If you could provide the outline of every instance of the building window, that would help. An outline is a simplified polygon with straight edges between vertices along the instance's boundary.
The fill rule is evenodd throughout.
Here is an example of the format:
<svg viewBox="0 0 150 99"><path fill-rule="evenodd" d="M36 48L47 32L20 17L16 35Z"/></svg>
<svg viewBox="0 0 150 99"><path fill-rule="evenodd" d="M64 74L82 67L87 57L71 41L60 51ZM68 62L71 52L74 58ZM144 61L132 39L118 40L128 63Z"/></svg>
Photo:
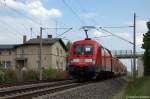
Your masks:
<svg viewBox="0 0 150 99"><path fill-rule="evenodd" d="M2 67L6 69L9 68L13 67L12 66L12 65L11 61L3 61L1 62L0 62Z"/></svg>
<svg viewBox="0 0 150 99"><path fill-rule="evenodd" d="M11 68L11 61L6 61L5 66L5 68Z"/></svg>
<svg viewBox="0 0 150 99"><path fill-rule="evenodd" d="M24 49L22 47L21 52L21 57L24 57Z"/></svg>

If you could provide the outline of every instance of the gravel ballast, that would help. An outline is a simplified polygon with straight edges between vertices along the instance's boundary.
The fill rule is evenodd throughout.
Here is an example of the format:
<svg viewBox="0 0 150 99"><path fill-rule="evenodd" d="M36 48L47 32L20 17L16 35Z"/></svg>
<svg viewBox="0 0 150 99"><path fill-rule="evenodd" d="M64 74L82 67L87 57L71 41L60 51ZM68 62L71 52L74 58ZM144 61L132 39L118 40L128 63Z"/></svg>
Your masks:
<svg viewBox="0 0 150 99"><path fill-rule="evenodd" d="M111 99L114 95L120 91L120 90L124 85L126 81L124 78L120 77L121 78L114 78L109 80L105 80L97 82L95 82L85 85L75 88L70 89L55 93L51 94L49 94L41 96L34 98L35 99Z"/></svg>

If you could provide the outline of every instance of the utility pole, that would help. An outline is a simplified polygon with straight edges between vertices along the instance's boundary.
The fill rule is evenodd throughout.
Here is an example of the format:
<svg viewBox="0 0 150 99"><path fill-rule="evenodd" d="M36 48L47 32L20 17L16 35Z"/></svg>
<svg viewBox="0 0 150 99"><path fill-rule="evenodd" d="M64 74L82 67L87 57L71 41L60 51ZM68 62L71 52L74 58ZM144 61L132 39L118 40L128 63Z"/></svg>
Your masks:
<svg viewBox="0 0 150 99"><path fill-rule="evenodd" d="M133 77L135 80L136 76L136 14L134 12L134 18L133 31Z"/></svg>
<svg viewBox="0 0 150 99"><path fill-rule="evenodd" d="M40 28L40 42L39 55L39 79L42 80L42 32L43 28L41 26Z"/></svg>
<svg viewBox="0 0 150 99"><path fill-rule="evenodd" d="M131 57L131 77L133 77L133 57ZM131 49L131 55L133 55L133 51Z"/></svg>

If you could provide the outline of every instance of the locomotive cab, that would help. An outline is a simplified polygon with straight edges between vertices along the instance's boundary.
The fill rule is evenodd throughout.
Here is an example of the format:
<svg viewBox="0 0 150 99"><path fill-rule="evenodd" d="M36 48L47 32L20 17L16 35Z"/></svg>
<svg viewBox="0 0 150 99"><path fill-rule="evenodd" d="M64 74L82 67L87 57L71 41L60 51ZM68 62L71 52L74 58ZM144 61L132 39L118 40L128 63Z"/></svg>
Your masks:
<svg viewBox="0 0 150 99"><path fill-rule="evenodd" d="M73 54L74 58L70 59L71 64L72 63L75 62L73 63L78 62L80 65L80 63L84 64L82 63L86 64L88 63L89 65L89 63L94 64L95 64L95 60L93 58L93 52L94 46L91 44L79 44L81 45L77 44L75 46L74 44Z"/></svg>

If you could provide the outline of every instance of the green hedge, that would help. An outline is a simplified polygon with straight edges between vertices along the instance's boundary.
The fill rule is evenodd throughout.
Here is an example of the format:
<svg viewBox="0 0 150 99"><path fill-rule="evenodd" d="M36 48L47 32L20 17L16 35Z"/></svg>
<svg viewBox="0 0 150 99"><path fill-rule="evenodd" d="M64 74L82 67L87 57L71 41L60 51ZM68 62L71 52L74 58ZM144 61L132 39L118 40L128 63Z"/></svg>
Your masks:
<svg viewBox="0 0 150 99"><path fill-rule="evenodd" d="M33 71L34 70L30 70L23 72L21 72L17 70L9 69L0 69L0 83L11 83L20 82L33 81L37 81L38 80L38 76L37 72Z"/></svg>
<svg viewBox="0 0 150 99"><path fill-rule="evenodd" d="M69 75L66 71L53 69L51 68L47 68L49 69L43 69L42 75L43 73L42 77L43 75L43 79L49 79L53 80L54 79L59 80L68 79L69 77Z"/></svg>
<svg viewBox="0 0 150 99"><path fill-rule="evenodd" d="M31 81L35 81L39 80L39 73L33 70L22 71L22 72L16 69L15 70L11 69L6 69L0 68L0 83L9 83L22 82ZM58 79L56 80L61 80L69 78L69 76L67 72L62 70L58 70L50 68L46 69L43 69L42 74L43 80L54 80Z"/></svg>
<svg viewBox="0 0 150 99"><path fill-rule="evenodd" d="M56 76L55 75L57 71L56 69L49 68L47 69L43 69L42 73L43 79L54 79Z"/></svg>

